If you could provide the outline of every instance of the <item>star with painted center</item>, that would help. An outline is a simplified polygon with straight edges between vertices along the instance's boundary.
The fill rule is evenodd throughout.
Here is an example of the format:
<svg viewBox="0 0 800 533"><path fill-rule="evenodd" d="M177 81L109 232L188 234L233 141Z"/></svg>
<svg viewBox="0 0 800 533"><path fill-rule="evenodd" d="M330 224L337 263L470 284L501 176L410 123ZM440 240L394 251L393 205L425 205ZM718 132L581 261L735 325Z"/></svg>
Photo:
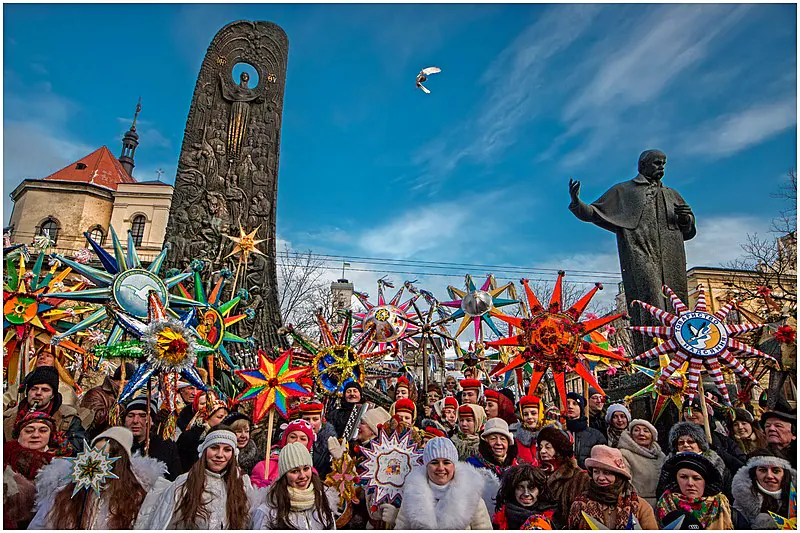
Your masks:
<svg viewBox="0 0 800 533"><path fill-rule="evenodd" d="M529 394L533 394L548 368L552 370L561 403L562 412L566 411L566 392L565 373L571 370L575 372L592 386L603 394L603 390L584 364L586 354L596 355L611 359L626 360L623 356L604 349L583 339L585 335L623 316L619 314L582 321L578 320L597 291L603 288L599 283L567 310L563 310L562 293L562 281L565 273L560 271L547 309L543 307L525 279L520 280L526 291L531 318L510 317L493 310L492 315L522 331L518 335L486 343L489 347L520 346L523 350L509 364L493 372L493 376L530 363L532 367Z"/></svg>
<svg viewBox="0 0 800 533"><path fill-rule="evenodd" d="M377 345L378 351L383 351L388 346L396 351L401 341L414 348L419 347L419 343L413 338L404 334L418 331L418 326L408 321L410 317L421 321L421 317L415 316L409 313L409 309L412 304L420 295L415 295L403 304L399 303L406 286L401 287L392 299L387 303L383 293L384 286L394 288L390 283L381 279L378 283L378 296L377 305L370 303L367 294L356 292L354 294L366 309L366 312L353 314L357 321L352 330L359 334L353 343L354 347L363 345L364 351L372 351Z"/></svg>
<svg viewBox="0 0 800 533"><path fill-rule="evenodd" d="M465 275L466 292L451 286L446 287L453 301L441 302L442 306L458 309L449 316L453 320L463 318L454 337L458 337L472 321L474 326L475 342L482 342L482 325L486 324L497 336L502 336L491 317L492 312L499 308L518 303L520 300L499 298L500 294L512 287L512 283L496 288L494 277L489 274L483 285L478 290L470 275Z"/></svg>
<svg viewBox="0 0 800 533"><path fill-rule="evenodd" d="M663 325L659 326L628 326L632 329L665 341L637 356L633 360L640 360L664 354L671 354L670 363L662 369L655 386L661 388L680 366L688 361L688 386L686 392L691 402L697 392L702 370L706 369L729 407L731 403L722 374L720 362L755 384L755 379L735 355L762 357L778 366L772 357L732 337L763 327L763 324L727 324L723 321L736 303L732 300L714 314L708 312L703 285L698 285L698 297L694 310L690 310L669 287L663 285L663 291L669 296L675 315L635 299L632 303L643 307Z"/></svg>

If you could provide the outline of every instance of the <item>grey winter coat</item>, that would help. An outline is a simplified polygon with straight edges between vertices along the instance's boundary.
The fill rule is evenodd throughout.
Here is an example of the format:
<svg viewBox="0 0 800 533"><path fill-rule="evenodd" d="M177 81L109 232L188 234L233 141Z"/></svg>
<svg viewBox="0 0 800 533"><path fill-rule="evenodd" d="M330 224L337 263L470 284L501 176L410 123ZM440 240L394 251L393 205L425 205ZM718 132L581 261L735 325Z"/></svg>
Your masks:
<svg viewBox="0 0 800 533"><path fill-rule="evenodd" d="M581 469L585 469L585 461L591 454L592 448L596 445L606 445L607 441L606 437L596 429L588 427L588 422L586 428L576 431L570 431L574 436L574 445L575 455L578 465ZM568 429L571 424L568 420Z"/></svg>
<svg viewBox="0 0 800 533"><path fill-rule="evenodd" d="M654 441L648 450L635 442L628 431L624 431L621 435L617 446L632 475L632 483L638 495L644 499L654 508L660 495L656 492L660 473L666 458L658 443Z"/></svg>

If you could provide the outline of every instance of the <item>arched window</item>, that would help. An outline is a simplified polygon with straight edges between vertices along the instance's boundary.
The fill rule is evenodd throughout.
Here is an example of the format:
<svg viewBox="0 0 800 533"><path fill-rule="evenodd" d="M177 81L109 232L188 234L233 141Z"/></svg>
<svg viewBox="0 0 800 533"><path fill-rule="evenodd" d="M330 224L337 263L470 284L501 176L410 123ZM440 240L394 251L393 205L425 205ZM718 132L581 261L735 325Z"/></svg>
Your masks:
<svg viewBox="0 0 800 533"><path fill-rule="evenodd" d="M142 243L146 219L145 215L136 215L131 222L131 231L134 243L138 248Z"/></svg>
<svg viewBox="0 0 800 533"><path fill-rule="evenodd" d="M95 226L88 232L91 239L95 241L96 243L101 245L103 244L104 234L103 229L99 226Z"/></svg>
<svg viewBox="0 0 800 533"><path fill-rule="evenodd" d="M54 244L58 243L57 242L59 229L58 224L56 220L52 218L47 218L40 226L39 235L43 235L47 234Z"/></svg>

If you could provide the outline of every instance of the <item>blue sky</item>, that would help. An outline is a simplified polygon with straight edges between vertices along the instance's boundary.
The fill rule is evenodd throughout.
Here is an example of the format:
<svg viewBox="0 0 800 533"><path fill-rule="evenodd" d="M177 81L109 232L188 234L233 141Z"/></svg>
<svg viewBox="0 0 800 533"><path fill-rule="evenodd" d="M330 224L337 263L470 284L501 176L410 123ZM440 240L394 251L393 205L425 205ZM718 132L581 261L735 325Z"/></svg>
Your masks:
<svg viewBox="0 0 800 533"><path fill-rule="evenodd" d="M612 184L635 177L637 155L645 148L660 148L669 155L665 183L678 189L698 216L698 237L687 244L690 265L717 266L736 257L748 231L764 234L782 204L771 196L796 162L796 6L788 5L23 5L4 4L4 220L11 214L8 194L24 177L43 177L104 144L117 154L139 95L142 99L135 177L152 180L160 167L172 183L188 110L202 58L217 30L237 19L270 20L285 28L290 44L279 175L278 234L294 249L344 255L619 272L613 235L574 218L567 210L569 176L582 180L582 197L590 203ZM413 87L415 73L432 64L444 70L429 80L430 96ZM373 293L376 274L353 272L350 277ZM460 284L458 276L429 278L438 295L447 283Z"/></svg>

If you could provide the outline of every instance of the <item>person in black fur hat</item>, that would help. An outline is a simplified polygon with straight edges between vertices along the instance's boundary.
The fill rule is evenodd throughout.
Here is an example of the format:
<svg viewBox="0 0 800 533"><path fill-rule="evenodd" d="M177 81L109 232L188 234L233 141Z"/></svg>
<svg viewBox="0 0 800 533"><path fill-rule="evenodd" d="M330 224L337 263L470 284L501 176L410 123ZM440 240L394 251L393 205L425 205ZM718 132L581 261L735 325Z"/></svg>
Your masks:
<svg viewBox="0 0 800 533"><path fill-rule="evenodd" d="M574 440L574 448L577 461L579 467L584 469L584 462L590 456L592 448L596 445L602 444L603 445L607 444L606 437L597 430L589 426L588 419L586 415L586 399L581 395L574 392L567 393L567 420L566 425L568 430L572 433Z"/></svg>
<svg viewBox="0 0 800 533"><path fill-rule="evenodd" d="M18 405L4 413L4 438L6 442L12 439L13 430L16 425L28 412L33 410L46 413L52 417L55 422L57 433L63 434L64 444L61 448L55 451L57 456L69 456L81 451L86 435L80 419L75 408L62 409L62 395L58 392L59 380L58 371L52 366L40 366L31 371L24 379L21 385L20 393L25 395Z"/></svg>
<svg viewBox="0 0 800 533"><path fill-rule="evenodd" d="M548 474L544 499L558 504L555 516L557 523L567 524L571 506L574 500L588 488L590 480L586 472L578 467L574 454L573 444L568 433L553 426L546 426L539 431L536 438L538 458L542 469Z"/></svg>

